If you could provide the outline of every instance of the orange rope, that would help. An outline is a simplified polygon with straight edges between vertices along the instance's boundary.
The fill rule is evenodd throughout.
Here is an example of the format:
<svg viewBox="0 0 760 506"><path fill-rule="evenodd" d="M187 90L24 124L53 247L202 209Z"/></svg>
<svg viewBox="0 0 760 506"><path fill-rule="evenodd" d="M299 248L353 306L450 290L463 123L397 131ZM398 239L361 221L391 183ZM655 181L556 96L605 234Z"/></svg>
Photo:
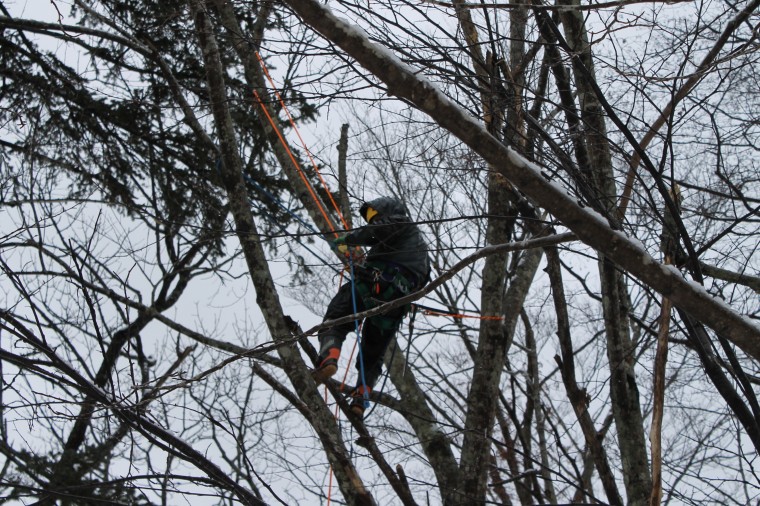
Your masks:
<svg viewBox="0 0 760 506"><path fill-rule="evenodd" d="M464 314L457 314L441 312L430 310L424 310L423 314L430 316L440 316L456 318L462 319L463 318L470 318L482 320L503 320L505 317L497 316L468 315Z"/></svg>
<svg viewBox="0 0 760 506"><path fill-rule="evenodd" d="M275 85L261 56L256 52L256 56L271 87L276 97L286 114L304 149L312 164L316 174L345 229L349 229L350 227L344 217L318 167ZM295 167L297 168L299 175L309 191L320 212L337 238L338 234L303 170L298 163L280 131L256 90L252 91L262 110L273 128ZM330 465L327 499L327 505L330 506L333 478L333 469ZM344 390L349 370L347 366L341 385L340 390ZM358 344L358 339L354 344L349 360L350 365ZM336 402L335 411L335 420L339 418L339 407ZM325 403L328 399L328 391L325 386ZM341 271L341 285L345 271Z"/></svg>
<svg viewBox="0 0 760 506"><path fill-rule="evenodd" d="M329 506L331 501L331 496L333 477L333 469L330 464L329 473L329 479L327 497L327 505ZM347 367L344 374L343 378L341 382L340 391L343 392L345 388L346 380L349 372L349 368ZM354 345L351 354L349 358L349 364L352 362L355 351L356 351L358 340L354 342ZM336 402L334 416L335 419L338 420L340 412L339 411L339 406ZM325 384L324 395L326 404L328 400L328 390Z"/></svg>
<svg viewBox="0 0 760 506"><path fill-rule="evenodd" d="M331 494L333 478L332 466L330 467L329 480L328 488L327 501L327 506L330 506L331 502Z"/></svg>
<svg viewBox="0 0 760 506"><path fill-rule="evenodd" d="M275 95L282 107L288 118L290 123L293 128L313 166L315 171L327 194L329 199L338 215L345 229L350 228L334 198L316 163L300 133L289 111L277 89L262 58L257 51L256 56L262 68L264 73L272 88Z"/></svg>
<svg viewBox="0 0 760 506"><path fill-rule="evenodd" d="M297 169L302 180L306 186L317 206L320 212L325 219L328 225L337 238L339 235L322 205L313 188L302 169L296 160L280 131L277 127L273 119L264 105L264 104L256 90L253 90L253 93L262 110L269 121L274 130L293 163Z"/></svg>

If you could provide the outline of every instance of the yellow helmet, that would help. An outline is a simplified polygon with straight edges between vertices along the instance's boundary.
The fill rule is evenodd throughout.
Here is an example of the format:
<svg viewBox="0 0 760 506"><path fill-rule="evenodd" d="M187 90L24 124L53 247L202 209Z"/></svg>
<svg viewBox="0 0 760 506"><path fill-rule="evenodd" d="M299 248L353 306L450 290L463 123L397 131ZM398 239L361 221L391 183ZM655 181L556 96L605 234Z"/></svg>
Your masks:
<svg viewBox="0 0 760 506"><path fill-rule="evenodd" d="M368 203L364 203L360 209L360 213L367 223L370 223L373 218L378 214L378 211L372 207Z"/></svg>

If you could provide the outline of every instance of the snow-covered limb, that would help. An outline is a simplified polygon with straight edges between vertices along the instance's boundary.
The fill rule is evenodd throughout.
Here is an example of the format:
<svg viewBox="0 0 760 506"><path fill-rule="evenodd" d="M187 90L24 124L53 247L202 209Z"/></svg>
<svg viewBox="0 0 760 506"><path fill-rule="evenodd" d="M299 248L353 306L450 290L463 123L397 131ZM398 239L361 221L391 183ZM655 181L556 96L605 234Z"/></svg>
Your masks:
<svg viewBox="0 0 760 506"><path fill-rule="evenodd" d="M608 223L586 208L582 208L565 190L542 177L538 167L489 134L479 121L449 99L431 83L418 75L385 48L371 42L361 30L336 16L326 7L314 0L284 0L288 5L309 25L343 50L387 85L389 94L406 99L470 147L527 195L552 214L577 235L580 240L597 250L656 291L669 298L674 304L728 339L754 358L760 360L760 327L721 301L713 297L700 286L686 280L677 270L667 268L647 253L641 246L610 227Z"/></svg>

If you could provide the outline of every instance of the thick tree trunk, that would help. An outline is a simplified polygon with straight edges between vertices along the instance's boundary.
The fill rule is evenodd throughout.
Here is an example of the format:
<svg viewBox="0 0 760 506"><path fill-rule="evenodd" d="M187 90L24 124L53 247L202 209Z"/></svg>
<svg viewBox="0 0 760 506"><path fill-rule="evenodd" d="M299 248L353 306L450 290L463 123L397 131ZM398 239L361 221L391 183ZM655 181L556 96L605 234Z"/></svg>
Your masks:
<svg viewBox="0 0 760 506"><path fill-rule="evenodd" d="M634 346L630 336L628 317L628 293L623 273L602 254L599 263L599 267L610 373L610 392L621 454L623 476L629 504L642 506L648 503L651 487L643 417L641 411L634 367ZM617 193L613 177L611 156L603 108L587 76L595 74L593 62L582 15L576 8L560 13L567 40L576 57L574 70L579 64L585 67L586 73L576 71L575 77L584 129L583 134L586 141L593 182L599 202L597 207L610 216L616 216ZM563 0L565 5L579 5L578 0Z"/></svg>
<svg viewBox="0 0 760 506"><path fill-rule="evenodd" d="M485 131L479 121L465 112L430 83L421 78L386 51L376 51L373 44L360 32L336 17L314 0L284 0L302 19L344 50L388 86L388 93L410 101L421 111L427 114L441 126L456 136L493 166L522 192L556 217L583 242L604 253L613 261L656 291L670 298L675 307L694 315L717 332L723 334L753 358L760 360L760 327L712 296L703 289L695 286L678 273L661 265L635 241L612 229L605 219L583 207L562 188L545 177L539 167L524 158Z"/></svg>
<svg viewBox="0 0 760 506"><path fill-rule="evenodd" d="M189 4L194 18L198 38L206 68L211 107L218 133L222 160L222 180L227 193L239 240L256 293L256 301L262 312L266 323L274 340L288 340L288 344L277 349L286 373L299 395L313 411L312 424L320 439L333 469L341 491L347 503L353 505L365 505L374 504L374 500L364 486L347 452L338 427L332 415L319 394L297 349L292 342L289 322L285 318L259 237L249 205L233 124L227 104L227 96L223 77L224 73L211 24L201 0L190 0Z"/></svg>
<svg viewBox="0 0 760 506"><path fill-rule="evenodd" d="M444 498L445 504L478 504L485 499L491 443L490 439L499 390L499 383L508 341L503 322L496 319L485 319L481 321L472 379L468 395L462 449L459 467L459 482L456 490ZM503 120L502 109L496 106L496 95L492 89L491 69L487 68L485 58L480 48L477 31L469 11L460 0L455 0L454 4L478 82L484 121L487 129L496 135ZM489 171L488 182L488 220L486 234L488 244L507 243L511 234L513 212L509 203L509 182L495 171ZM481 315L490 317L502 316L508 254L503 253L487 257L482 274L481 299Z"/></svg>
<svg viewBox="0 0 760 506"><path fill-rule="evenodd" d="M460 482L456 494L448 504L476 504L484 501L487 478L486 468L488 464L491 445L490 439L499 390L499 384L507 348L508 337L503 321L495 319L485 319L481 322L473 375L468 396L461 457L459 469ZM481 316L502 316L507 254L498 254L487 257L483 270L481 292ZM489 215L503 216L509 210L502 205L507 202L503 186L504 182L496 175L489 178ZM487 238L489 244L505 243L508 237L503 220L489 220Z"/></svg>
<svg viewBox="0 0 760 506"><path fill-rule="evenodd" d="M457 481L457 463L451 447L451 441L436 422L436 418L429 406L422 390L415 379L413 369L409 367L401 350L398 346L398 341L394 340L388 350L396 349L392 360L387 357L385 363L389 377L398 391L400 398L399 412L407 421L413 429L425 455L436 477L439 489L444 498L447 494L447 490L454 487Z"/></svg>
<svg viewBox="0 0 760 506"><path fill-rule="evenodd" d="M467 414L460 466L460 486L453 498L453 504L478 504L485 501L488 462L485 458L491 451L491 436L496 407L499 396L499 383L506 359L506 354L512 341L521 309L538 268L543 250L533 249L522 253L511 284L503 297L499 298L502 306L498 309L504 320L483 320L481 327L480 340L474 365L474 371L467 402ZM485 304L486 294L495 289L486 285L484 272L483 292L482 303ZM486 321L493 334L484 334L483 328ZM483 460L479 464L474 461L479 458ZM483 316L491 314L484 311ZM492 274L491 280L497 277Z"/></svg>
<svg viewBox="0 0 760 506"><path fill-rule="evenodd" d="M651 491L651 477L649 472L645 430L640 406L638 388L634 368L635 349L629 334L627 294L626 286L622 275L615 265L603 257L600 262L603 308L607 341L607 353L610 370L610 394L621 456L623 476L630 505L646 505Z"/></svg>

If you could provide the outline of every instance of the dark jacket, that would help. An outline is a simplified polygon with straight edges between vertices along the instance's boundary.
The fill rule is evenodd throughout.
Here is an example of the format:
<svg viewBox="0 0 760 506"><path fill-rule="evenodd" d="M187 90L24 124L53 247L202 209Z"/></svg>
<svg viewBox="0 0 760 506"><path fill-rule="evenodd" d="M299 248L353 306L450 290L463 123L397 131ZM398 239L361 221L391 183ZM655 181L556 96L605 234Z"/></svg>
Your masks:
<svg viewBox="0 0 760 506"><path fill-rule="evenodd" d="M430 270L427 250L428 246L419 228L411 220L404 204L396 199L388 197L381 197L367 203L378 212L371 223L348 234L345 239L347 245L371 246L366 258L367 263L371 265L379 263L406 269L417 278L415 284L422 285L428 281Z"/></svg>

